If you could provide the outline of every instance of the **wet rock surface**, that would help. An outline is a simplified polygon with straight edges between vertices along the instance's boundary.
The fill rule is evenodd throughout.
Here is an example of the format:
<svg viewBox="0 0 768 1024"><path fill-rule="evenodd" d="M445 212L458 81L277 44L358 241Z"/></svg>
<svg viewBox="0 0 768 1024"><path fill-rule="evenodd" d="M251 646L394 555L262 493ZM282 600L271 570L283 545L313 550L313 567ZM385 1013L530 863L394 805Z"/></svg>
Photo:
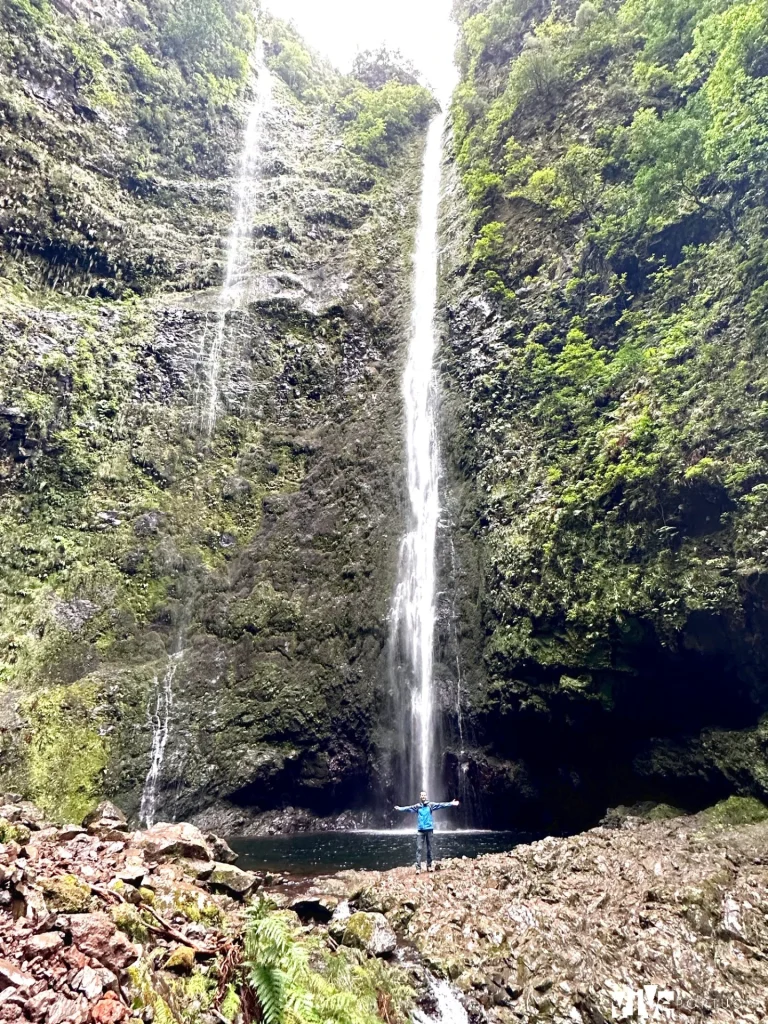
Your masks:
<svg viewBox="0 0 768 1024"><path fill-rule="evenodd" d="M101 108L86 117L77 81L62 80L55 42L28 20L17 31L22 51L38 55L17 68L0 56L0 83L31 115L2 125L3 153L25 149L30 174L2 164L0 178L10 218L23 180L35 197L18 251L4 253L0 287L0 481L0 567L5 581L0 637L9 639L14 686L3 701L0 774L7 788L22 788L49 811L75 822L108 794L136 821L152 757L153 726L164 681L173 672L167 746L157 781L157 818L187 819L211 809L211 830L228 833L214 821L217 809L265 812L300 806L297 818L332 817L366 786L372 773L378 689L385 685L387 621L401 531L401 358L407 333L409 278L422 142L419 130L389 168L373 168L346 146L343 126L328 101L303 102L275 76L273 106L266 116L250 189L252 233L243 271L248 280L241 308L226 312L220 300L243 135L254 83L245 79L217 112L174 94L160 141L120 131ZM61 173L69 219L64 227L47 204L44 166L70 167L82 153L78 176ZM81 22L97 4L56 5L51 22L60 41L90 30ZM208 438L200 417L210 398L209 354L219 327L223 343L217 377L218 429ZM86 228L101 261L91 271L55 248L62 230L81 256ZM142 89L129 81L124 99L145 109ZM41 92L24 92L32 78L48 82ZM61 117L80 96L79 114Z"/></svg>
<svg viewBox="0 0 768 1024"><path fill-rule="evenodd" d="M489 1020L601 1022L615 1020L708 1020L724 1022L763 1020L767 1012L768 974L764 952L768 934L768 823L725 828L710 825L705 817L698 816L648 824L629 817L620 829L599 828L572 838L549 838L504 854L444 862L438 872L425 879L404 868L370 877L353 899L360 906L382 910L402 940L415 943L433 970L451 981L481 1007Z"/></svg>

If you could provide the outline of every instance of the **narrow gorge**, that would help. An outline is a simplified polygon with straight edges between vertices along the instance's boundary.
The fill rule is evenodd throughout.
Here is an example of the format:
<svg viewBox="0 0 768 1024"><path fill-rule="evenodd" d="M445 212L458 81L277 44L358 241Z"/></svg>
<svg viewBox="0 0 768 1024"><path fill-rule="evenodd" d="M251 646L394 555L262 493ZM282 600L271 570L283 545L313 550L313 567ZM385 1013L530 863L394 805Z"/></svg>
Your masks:
<svg viewBox="0 0 768 1024"><path fill-rule="evenodd" d="M0 1023L41 1024L601 1024L617 1020L757 1024L768 1019L768 252L768 9L765 0L430 0L414 5L295 0L0 0Z"/></svg>
<svg viewBox="0 0 768 1024"><path fill-rule="evenodd" d="M765 139L762 8L723 1L666 14L655 0L594 4L467 0L456 4L458 87L441 101L403 65L382 58L345 76L308 48L292 26L245 0L203 3L9 0L2 7L2 340L0 432L3 689L0 762L5 789L32 798L48 815L76 821L107 796L137 821L190 820L226 833L389 820L389 808L426 786L437 796L460 795L463 824L565 831L592 826L616 805L667 805L693 812L729 796L768 796L768 691L765 684L764 217L759 155Z"/></svg>

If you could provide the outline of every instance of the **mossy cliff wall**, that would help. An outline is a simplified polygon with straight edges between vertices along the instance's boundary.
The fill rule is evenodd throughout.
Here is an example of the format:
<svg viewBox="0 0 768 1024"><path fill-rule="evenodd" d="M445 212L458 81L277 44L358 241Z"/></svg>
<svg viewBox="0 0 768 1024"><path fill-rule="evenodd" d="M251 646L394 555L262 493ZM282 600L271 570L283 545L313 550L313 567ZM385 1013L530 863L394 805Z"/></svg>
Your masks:
<svg viewBox="0 0 768 1024"><path fill-rule="evenodd" d="M471 781L492 820L584 823L617 799L660 799L696 806L733 791L764 796L768 790L767 575L766 329L767 229L762 154L768 141L768 25L763 4L642 0L550 4L539 0L460 2L462 79L454 106L453 216L446 223L443 287L446 321L441 357L446 484L458 560L458 648L464 667L464 750L454 728L447 770ZM445 719L456 697L452 620L446 605L442 628Z"/></svg>
<svg viewBox="0 0 768 1024"><path fill-rule="evenodd" d="M317 61L292 34L247 3L8 1L0 13L0 184L3 245L0 291L0 623L2 703L0 785L27 792L51 813L75 819L102 793L136 813L150 758L152 713L169 668L174 665L167 748L158 793L158 815L188 816L226 799L262 810L289 802L321 811L366 800L377 687L382 680L386 623L402 527L400 370L408 319L409 268L422 141L420 114L386 147L370 152L349 133L349 110L370 100ZM211 439L199 428L208 353L216 325L236 169L252 88L250 57L259 31L275 68L274 107L265 118L246 305L229 315L219 380L220 416Z"/></svg>

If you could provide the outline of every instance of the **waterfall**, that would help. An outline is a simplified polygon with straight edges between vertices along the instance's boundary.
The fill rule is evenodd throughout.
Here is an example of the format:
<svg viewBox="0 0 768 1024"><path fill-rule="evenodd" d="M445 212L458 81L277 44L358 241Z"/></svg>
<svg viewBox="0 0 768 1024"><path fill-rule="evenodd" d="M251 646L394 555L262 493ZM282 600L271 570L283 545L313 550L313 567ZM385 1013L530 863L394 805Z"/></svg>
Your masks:
<svg viewBox="0 0 768 1024"><path fill-rule="evenodd" d="M410 516L409 529L401 545L398 582L392 610L394 691L400 696L400 737L404 747L400 782L415 798L421 788L431 793L434 777L433 653L435 626L435 554L439 507L439 465L436 429L436 392L433 366L436 346L435 327L438 272L438 218L441 183L442 145L446 114L437 115L429 128L423 166L423 183L415 254L411 335L403 388L406 416L406 446Z"/></svg>
<svg viewBox="0 0 768 1024"><path fill-rule="evenodd" d="M239 164L239 173L234 196L234 219L227 243L227 259L224 281L220 296L220 307L216 314L212 341L205 360L205 378L200 407L201 424L206 435L211 436L215 428L219 403L219 382L222 360L228 356L228 314L242 307L247 294L247 286L254 206L259 178L259 162L264 134L265 116L273 106L272 78L265 64L263 43L260 39L256 46L254 97L247 122Z"/></svg>
<svg viewBox="0 0 768 1024"><path fill-rule="evenodd" d="M430 1014L419 1010L414 1011L413 1018L416 1024L458 1024L468 1024L468 1014L459 999L457 991L445 981L437 979L428 974L427 979L432 1004Z"/></svg>
<svg viewBox="0 0 768 1024"><path fill-rule="evenodd" d="M151 828L155 821L158 783L161 775L170 728L170 716L173 703L173 682L184 652L179 651L172 655L162 681L156 676L154 682L154 691L155 695L154 708L150 707L149 718L152 733L151 762L143 788L140 809L140 821Z"/></svg>

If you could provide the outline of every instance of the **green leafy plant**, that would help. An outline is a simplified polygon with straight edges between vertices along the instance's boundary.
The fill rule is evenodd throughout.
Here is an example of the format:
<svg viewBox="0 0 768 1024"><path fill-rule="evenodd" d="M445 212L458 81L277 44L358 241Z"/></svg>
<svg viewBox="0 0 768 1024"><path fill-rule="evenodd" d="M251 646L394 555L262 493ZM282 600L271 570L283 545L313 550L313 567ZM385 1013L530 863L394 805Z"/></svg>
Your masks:
<svg viewBox="0 0 768 1024"><path fill-rule="evenodd" d="M301 935L291 915L270 911L267 904L261 903L249 912L246 930L244 964L246 980L255 994L264 1024L375 1024L380 1020L379 1009L386 1006L391 1021L404 1020L412 998L412 993L401 972L376 960L368 961L352 951L342 949L335 953L329 952L318 939Z"/></svg>

